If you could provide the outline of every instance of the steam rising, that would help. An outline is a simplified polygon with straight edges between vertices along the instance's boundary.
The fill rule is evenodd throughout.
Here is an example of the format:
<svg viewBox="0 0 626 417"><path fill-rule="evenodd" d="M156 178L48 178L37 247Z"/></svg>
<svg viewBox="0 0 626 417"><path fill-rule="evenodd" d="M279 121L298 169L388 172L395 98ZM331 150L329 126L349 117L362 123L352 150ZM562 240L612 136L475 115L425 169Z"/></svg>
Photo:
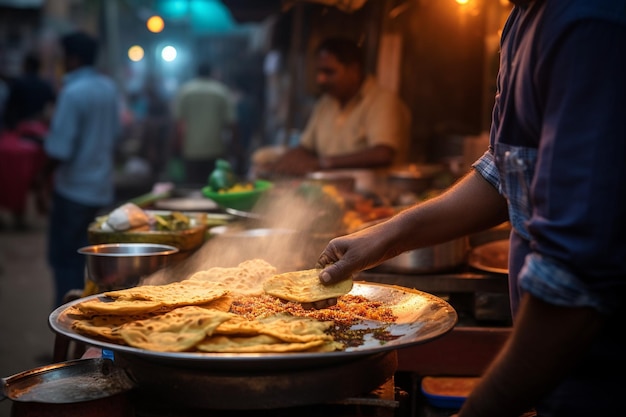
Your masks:
<svg viewBox="0 0 626 417"><path fill-rule="evenodd" d="M296 194L293 186L288 190L277 187L273 190L265 194L257 203L252 212L258 215L259 220L251 219L237 220L222 228L214 228L221 233L212 233L212 237L190 257L172 266L157 272L144 280L143 284L160 284L188 279L195 272L213 267L233 267L246 260L258 258L267 261L281 272L313 268L321 251L334 234L325 232L331 227L318 206L311 204Z"/></svg>

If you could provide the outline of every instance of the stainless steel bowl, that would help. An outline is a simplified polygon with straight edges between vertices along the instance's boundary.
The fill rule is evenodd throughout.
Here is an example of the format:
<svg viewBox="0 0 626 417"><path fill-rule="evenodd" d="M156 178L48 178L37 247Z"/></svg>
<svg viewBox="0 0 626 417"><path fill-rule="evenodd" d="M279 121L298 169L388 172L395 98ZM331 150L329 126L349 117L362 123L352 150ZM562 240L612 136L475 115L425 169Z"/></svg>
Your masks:
<svg viewBox="0 0 626 417"><path fill-rule="evenodd" d="M178 248L169 245L146 243L112 243L110 244L100 244L88 246L79 249L78 252L86 256L87 279L92 281L102 291L132 287L138 285L141 279L163 268L169 264L173 255L179 252Z"/></svg>

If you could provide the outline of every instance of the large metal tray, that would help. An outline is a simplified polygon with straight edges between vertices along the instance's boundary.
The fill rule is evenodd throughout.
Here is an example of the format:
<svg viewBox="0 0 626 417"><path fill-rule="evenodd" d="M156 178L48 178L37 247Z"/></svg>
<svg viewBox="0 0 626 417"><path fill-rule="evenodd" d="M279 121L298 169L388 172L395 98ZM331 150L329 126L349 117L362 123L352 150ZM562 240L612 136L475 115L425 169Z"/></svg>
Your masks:
<svg viewBox="0 0 626 417"><path fill-rule="evenodd" d="M139 357L162 364L216 370L237 371L294 369L328 365L357 359L365 356L427 342L446 334L456 325L458 318L456 311L443 299L421 291L397 286L373 283L355 282L350 294L363 296L373 301L380 301L391 307L398 318L394 323L367 321L353 325L352 329L373 328L383 328L397 338L387 341L381 341L368 334L362 345L348 348L344 351L331 352L246 354L179 352L157 352L105 342L76 333L71 327L71 320L61 313L75 304L103 295L98 294L73 301L57 308L49 315L49 325L56 332L77 341L112 351L125 357Z"/></svg>

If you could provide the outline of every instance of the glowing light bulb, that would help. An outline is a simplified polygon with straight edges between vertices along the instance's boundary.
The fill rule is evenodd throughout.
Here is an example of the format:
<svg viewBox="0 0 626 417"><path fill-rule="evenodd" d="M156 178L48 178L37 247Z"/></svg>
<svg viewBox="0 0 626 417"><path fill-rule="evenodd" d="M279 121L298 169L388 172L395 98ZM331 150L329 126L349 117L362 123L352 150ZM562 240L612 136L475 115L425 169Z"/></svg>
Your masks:
<svg viewBox="0 0 626 417"><path fill-rule="evenodd" d="M136 62L140 61L143 59L144 55L144 50L141 46L137 45L132 45L128 50L128 56L131 61Z"/></svg>
<svg viewBox="0 0 626 417"><path fill-rule="evenodd" d="M153 33L157 33L161 32L164 28L164 22L163 20L160 16L156 15L152 16L147 20L146 25L149 31Z"/></svg>
<svg viewBox="0 0 626 417"><path fill-rule="evenodd" d="M164 47L161 53L161 55L162 59L168 62L170 62L176 59L177 53L177 49L172 46L167 46L165 47Z"/></svg>

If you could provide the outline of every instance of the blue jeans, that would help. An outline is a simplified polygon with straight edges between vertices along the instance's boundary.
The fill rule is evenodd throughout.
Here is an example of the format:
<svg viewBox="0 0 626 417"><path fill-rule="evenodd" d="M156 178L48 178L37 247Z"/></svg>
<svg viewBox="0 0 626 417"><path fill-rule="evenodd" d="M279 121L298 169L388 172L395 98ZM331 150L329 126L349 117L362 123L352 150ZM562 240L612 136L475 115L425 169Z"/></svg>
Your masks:
<svg viewBox="0 0 626 417"><path fill-rule="evenodd" d="M48 262L53 271L55 295L55 308L63 304L63 298L71 290L84 288L85 272L85 260L83 255L76 252L79 248L89 245L88 238L88 227L95 219L101 207L89 206L74 202L54 192L52 200L52 204L49 221L47 248Z"/></svg>

